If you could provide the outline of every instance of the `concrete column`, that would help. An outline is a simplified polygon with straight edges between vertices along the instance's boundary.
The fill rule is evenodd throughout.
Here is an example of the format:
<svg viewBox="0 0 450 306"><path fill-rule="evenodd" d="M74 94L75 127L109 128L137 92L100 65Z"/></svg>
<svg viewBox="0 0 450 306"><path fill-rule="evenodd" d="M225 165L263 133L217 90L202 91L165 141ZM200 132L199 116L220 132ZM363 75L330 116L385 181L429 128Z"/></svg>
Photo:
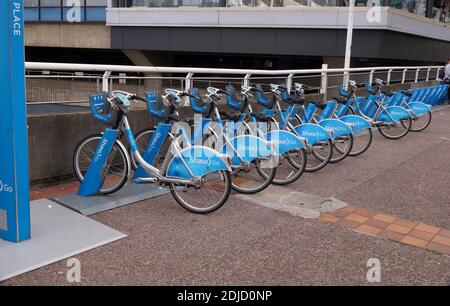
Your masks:
<svg viewBox="0 0 450 306"><path fill-rule="evenodd" d="M156 66L160 65L159 60L156 56L150 58L149 56L142 51L138 50L122 50L124 53L130 60L134 65L139 66ZM145 91L160 91L163 89L162 80L160 79L149 79L144 81ZM160 77L163 75L156 73L146 74L147 77Z"/></svg>

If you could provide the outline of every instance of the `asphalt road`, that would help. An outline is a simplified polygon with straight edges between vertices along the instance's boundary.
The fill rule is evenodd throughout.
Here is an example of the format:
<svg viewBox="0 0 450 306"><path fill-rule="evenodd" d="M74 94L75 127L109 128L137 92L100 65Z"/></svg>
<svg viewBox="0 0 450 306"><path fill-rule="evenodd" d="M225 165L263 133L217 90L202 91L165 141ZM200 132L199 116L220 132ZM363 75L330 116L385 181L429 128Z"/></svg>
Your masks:
<svg viewBox="0 0 450 306"><path fill-rule="evenodd" d="M367 260L376 257L381 261L381 285L450 285L450 257L414 247L358 233L334 224L314 219L305 219L259 205L245 202L235 196L218 212L205 216L189 214L177 205L169 195L96 215L94 219L128 234L128 238L77 256L82 262L82 285L367 285ZM347 159L339 164L328 166L318 173L306 174L298 181L287 188L326 197L333 196L353 206L450 229L450 108L434 113L433 123L425 132L409 135L398 142L385 139L375 132L374 143L367 153L360 157ZM65 260L7 281L3 285L67 285Z"/></svg>

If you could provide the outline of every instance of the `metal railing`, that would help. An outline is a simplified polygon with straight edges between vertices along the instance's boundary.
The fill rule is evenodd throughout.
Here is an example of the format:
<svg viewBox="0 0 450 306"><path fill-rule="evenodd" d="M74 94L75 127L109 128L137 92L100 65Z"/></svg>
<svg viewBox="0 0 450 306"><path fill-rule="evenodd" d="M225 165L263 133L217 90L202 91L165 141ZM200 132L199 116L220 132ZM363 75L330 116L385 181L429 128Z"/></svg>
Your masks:
<svg viewBox="0 0 450 306"><path fill-rule="evenodd" d="M348 69L328 68L327 64L322 65L322 69L278 70L235 69L209 68L171 67L133 66L73 64L26 62L27 92L27 103L79 103L86 102L89 94L96 91L110 91L116 89L121 89L141 94L146 91L155 90L171 87L187 90L193 87L205 88L209 86L224 87L229 84L254 84L285 83L288 89L292 89L293 83L298 82L308 84L314 88L327 99L330 90L336 90L343 81L345 75L360 82L377 78L382 78L389 84L394 84L423 81L437 80L441 66L376 67L352 68Z"/></svg>

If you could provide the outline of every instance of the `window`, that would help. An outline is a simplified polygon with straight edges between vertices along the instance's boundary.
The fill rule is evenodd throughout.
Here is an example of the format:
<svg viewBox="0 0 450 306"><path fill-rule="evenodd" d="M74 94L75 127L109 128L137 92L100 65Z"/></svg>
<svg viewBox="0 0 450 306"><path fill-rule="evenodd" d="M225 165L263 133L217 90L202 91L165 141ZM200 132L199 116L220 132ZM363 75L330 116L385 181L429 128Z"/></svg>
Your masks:
<svg viewBox="0 0 450 306"><path fill-rule="evenodd" d="M69 17L79 14L81 22L106 22L106 14L107 0L24 0L25 12L25 21L32 21L57 22L67 22L73 18ZM72 11L77 8L79 5L79 12Z"/></svg>

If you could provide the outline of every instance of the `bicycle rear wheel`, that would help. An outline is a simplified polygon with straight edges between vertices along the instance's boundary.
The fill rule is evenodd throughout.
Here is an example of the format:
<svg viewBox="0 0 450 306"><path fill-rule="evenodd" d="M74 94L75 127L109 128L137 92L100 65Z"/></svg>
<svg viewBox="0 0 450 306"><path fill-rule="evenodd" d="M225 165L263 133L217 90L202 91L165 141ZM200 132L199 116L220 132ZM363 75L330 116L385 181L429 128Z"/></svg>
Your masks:
<svg viewBox="0 0 450 306"><path fill-rule="evenodd" d="M270 166L265 166L260 160L256 160L252 163L235 169L233 169L232 180L232 189L240 193L249 194L253 194L262 191L270 185L274 179L277 171L277 168Z"/></svg>
<svg viewBox="0 0 450 306"><path fill-rule="evenodd" d="M412 125L410 131L413 132L420 132L426 129L430 124L432 120L432 113L430 112L428 112L420 116L413 116L412 119Z"/></svg>
<svg viewBox="0 0 450 306"><path fill-rule="evenodd" d="M307 149L307 165L305 169L306 172L315 172L325 167L329 162L333 155L333 144L331 139L317 142Z"/></svg>
<svg viewBox="0 0 450 306"><path fill-rule="evenodd" d="M220 170L220 171L211 172L202 177L202 183L200 187L189 186L185 185L171 183L170 188L171 192L176 201L184 208L192 213L203 214L214 212L223 206L228 199L231 192L231 177L229 171Z"/></svg>
<svg viewBox="0 0 450 306"><path fill-rule="evenodd" d="M380 134L389 139L396 140L401 138L407 135L410 130L412 125L412 121L411 117L408 117L408 118L400 120L396 122L393 122L385 126L381 126L377 129L380 133Z"/></svg>
<svg viewBox="0 0 450 306"><path fill-rule="evenodd" d="M299 150L295 150L285 153L280 159L277 169L275 177L272 182L273 184L278 185L285 185L290 184L298 180L304 172L306 167L307 161L306 152L304 148Z"/></svg>
<svg viewBox="0 0 450 306"><path fill-rule="evenodd" d="M352 149L353 145L353 141L354 139L352 134L348 134L350 135L339 136L334 139L333 148L333 155L329 162L332 163L336 163L341 161L345 159L350 153Z"/></svg>
<svg viewBox="0 0 450 306"><path fill-rule="evenodd" d="M130 164L128 154L120 142L116 140L107 158L101 173L103 184L98 194L111 194L121 189L127 183ZM90 136L81 141L74 152L73 163L74 172L79 181L82 183L86 174L100 142L103 136L99 134L97 135Z"/></svg>

